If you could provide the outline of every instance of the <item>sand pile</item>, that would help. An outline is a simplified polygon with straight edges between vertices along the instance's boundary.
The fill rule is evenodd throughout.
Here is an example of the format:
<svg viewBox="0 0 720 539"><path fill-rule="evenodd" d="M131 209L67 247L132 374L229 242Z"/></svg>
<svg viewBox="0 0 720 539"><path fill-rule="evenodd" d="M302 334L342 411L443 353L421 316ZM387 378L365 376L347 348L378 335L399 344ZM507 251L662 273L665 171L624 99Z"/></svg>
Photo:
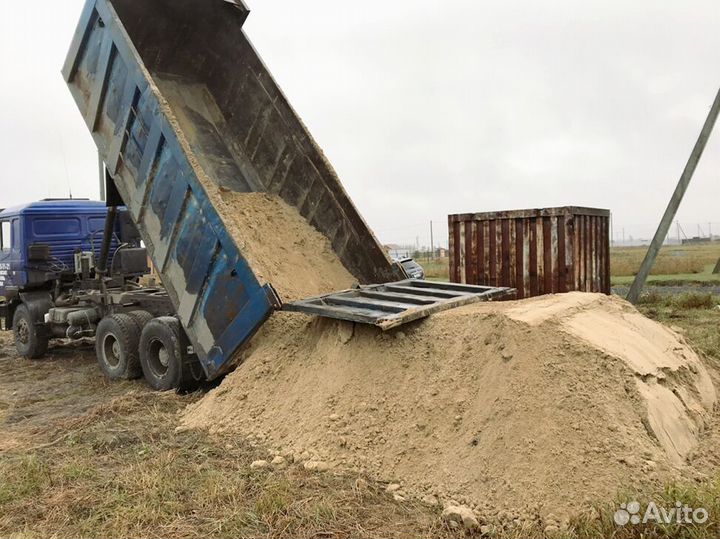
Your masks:
<svg viewBox="0 0 720 539"><path fill-rule="evenodd" d="M283 300L291 301L347 289L358 281L342 264L327 238L304 219L297 210L286 203L278 196L261 193L240 193L224 190L219 194L222 202L216 206L241 251L248 261L257 277L263 282L272 284Z"/></svg>
<svg viewBox="0 0 720 539"><path fill-rule="evenodd" d="M681 472L687 474L686 458L693 452L715 402L715 390L701 361L676 333L639 315L630 305L619 299L596 295L572 294L515 302L476 305L442 313L385 335L374 328L286 313L275 315L255 338L237 371L184 414L184 427L239 433L299 461L321 462L332 469L364 471L379 479L400 484L401 493L444 502L450 499L523 519L575 510L585 499L611 499L619 486L645 486Z"/></svg>

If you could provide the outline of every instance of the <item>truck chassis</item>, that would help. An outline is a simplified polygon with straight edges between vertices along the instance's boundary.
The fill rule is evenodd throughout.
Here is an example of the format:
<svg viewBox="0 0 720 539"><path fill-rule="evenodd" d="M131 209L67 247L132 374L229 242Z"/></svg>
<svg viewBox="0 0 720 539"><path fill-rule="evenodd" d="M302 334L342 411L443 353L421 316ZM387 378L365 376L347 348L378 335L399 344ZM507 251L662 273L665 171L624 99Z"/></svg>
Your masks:
<svg viewBox="0 0 720 539"><path fill-rule="evenodd" d="M75 272L48 272L40 283L28 288L5 290L5 299L0 305L0 314L6 329L12 329L18 354L31 359L39 359L46 354L51 339L76 340L95 338L95 352L101 369L110 380L135 379L144 376L150 386L157 390L193 390L205 380L205 374L189 340L177 317L170 297L163 287L140 284L141 279L148 271L146 249L133 245L136 239L123 244L130 254L115 272L115 257L122 249L117 250L108 263L111 242L115 233L116 206L108 209L97 268L90 262L94 257L77 253Z"/></svg>

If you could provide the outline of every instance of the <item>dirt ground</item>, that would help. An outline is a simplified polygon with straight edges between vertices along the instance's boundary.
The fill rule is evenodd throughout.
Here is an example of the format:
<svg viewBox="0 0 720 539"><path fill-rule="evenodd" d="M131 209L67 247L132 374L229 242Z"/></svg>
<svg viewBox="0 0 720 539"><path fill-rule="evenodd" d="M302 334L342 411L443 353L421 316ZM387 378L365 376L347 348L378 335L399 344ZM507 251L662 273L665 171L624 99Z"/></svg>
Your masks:
<svg viewBox="0 0 720 539"><path fill-rule="evenodd" d="M179 412L202 396L151 392L142 382L108 383L100 373L91 347L54 347L43 361L29 361L17 358L8 333L0 333L0 537L305 537L443 537L449 533L442 523L437 508L397 503L383 490L385 486L367 481L363 477L313 473L296 466L280 470L252 470L250 464L262 454L239 437L209 437L199 433L175 433Z"/></svg>
<svg viewBox="0 0 720 539"><path fill-rule="evenodd" d="M177 429L188 405L199 405L211 388L188 396L150 392L142 382L108 383L99 372L91 346L54 347L42 361L28 361L17 358L8 333L0 333L0 537L389 537L462 537L466 532L449 527L441 515L442 507L412 498L396 500L397 486L373 479L359 471L306 469L304 464L256 465L272 456L271 448L262 440L229 433ZM570 516L562 533L539 518L536 522L515 520L511 507L480 514L482 527L471 535L491 537L715 537L719 531L720 489L715 471L720 463L717 448L719 418L714 416L707 430L701 434L700 449L691 455L689 463L708 473L678 478L661 485L636 485L618 478L616 498L576 500L577 514ZM631 495L643 499L665 500L671 505L677 498L708 507L713 519L702 528L644 527L618 529L611 520L614 509ZM714 308L686 310L645 305L643 312L680 332L702 354L704 364L715 367L720 361L717 337L720 311ZM522 359L523 351L514 348L512 361ZM569 360L578 349L576 345L567 352Z"/></svg>

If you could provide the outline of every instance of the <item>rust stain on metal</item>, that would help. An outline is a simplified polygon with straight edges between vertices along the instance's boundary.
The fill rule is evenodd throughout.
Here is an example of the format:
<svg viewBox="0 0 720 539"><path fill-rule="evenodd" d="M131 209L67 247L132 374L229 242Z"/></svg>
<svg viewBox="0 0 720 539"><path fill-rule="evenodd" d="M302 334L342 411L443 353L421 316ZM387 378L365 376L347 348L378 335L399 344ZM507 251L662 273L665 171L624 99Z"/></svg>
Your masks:
<svg viewBox="0 0 720 539"><path fill-rule="evenodd" d="M454 215L449 216L450 248L450 276L452 281L458 283L516 288L518 298L573 291L610 293L609 210L574 207L555 208Z"/></svg>

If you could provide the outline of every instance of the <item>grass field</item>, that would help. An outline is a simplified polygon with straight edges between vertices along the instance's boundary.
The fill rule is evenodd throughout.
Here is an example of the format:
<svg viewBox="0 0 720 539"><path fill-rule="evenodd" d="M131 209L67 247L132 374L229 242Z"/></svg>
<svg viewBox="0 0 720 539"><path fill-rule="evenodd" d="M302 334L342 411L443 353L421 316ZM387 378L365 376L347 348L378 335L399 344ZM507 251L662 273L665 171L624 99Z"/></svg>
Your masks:
<svg viewBox="0 0 720 539"><path fill-rule="evenodd" d="M433 260L423 259L418 260L419 264L424 268L427 280L449 281L449 258L438 258Z"/></svg>
<svg viewBox="0 0 720 539"><path fill-rule="evenodd" d="M712 274L713 270L720 257L720 242L712 244L685 246L663 246L647 284L677 285L684 284L720 284L720 274ZM611 249L611 275L613 285L630 285L642 262L647 251L647 247L624 247ZM431 260L427 259L417 260L424 267L428 280L449 281L449 258Z"/></svg>
<svg viewBox="0 0 720 539"><path fill-rule="evenodd" d="M680 246L666 246L662 248L648 280L649 285L655 284L720 283L720 275L711 273L720 258L720 242L711 244ZM647 247L624 247L611 249L611 273L613 285L629 285L638 271L647 251Z"/></svg>

